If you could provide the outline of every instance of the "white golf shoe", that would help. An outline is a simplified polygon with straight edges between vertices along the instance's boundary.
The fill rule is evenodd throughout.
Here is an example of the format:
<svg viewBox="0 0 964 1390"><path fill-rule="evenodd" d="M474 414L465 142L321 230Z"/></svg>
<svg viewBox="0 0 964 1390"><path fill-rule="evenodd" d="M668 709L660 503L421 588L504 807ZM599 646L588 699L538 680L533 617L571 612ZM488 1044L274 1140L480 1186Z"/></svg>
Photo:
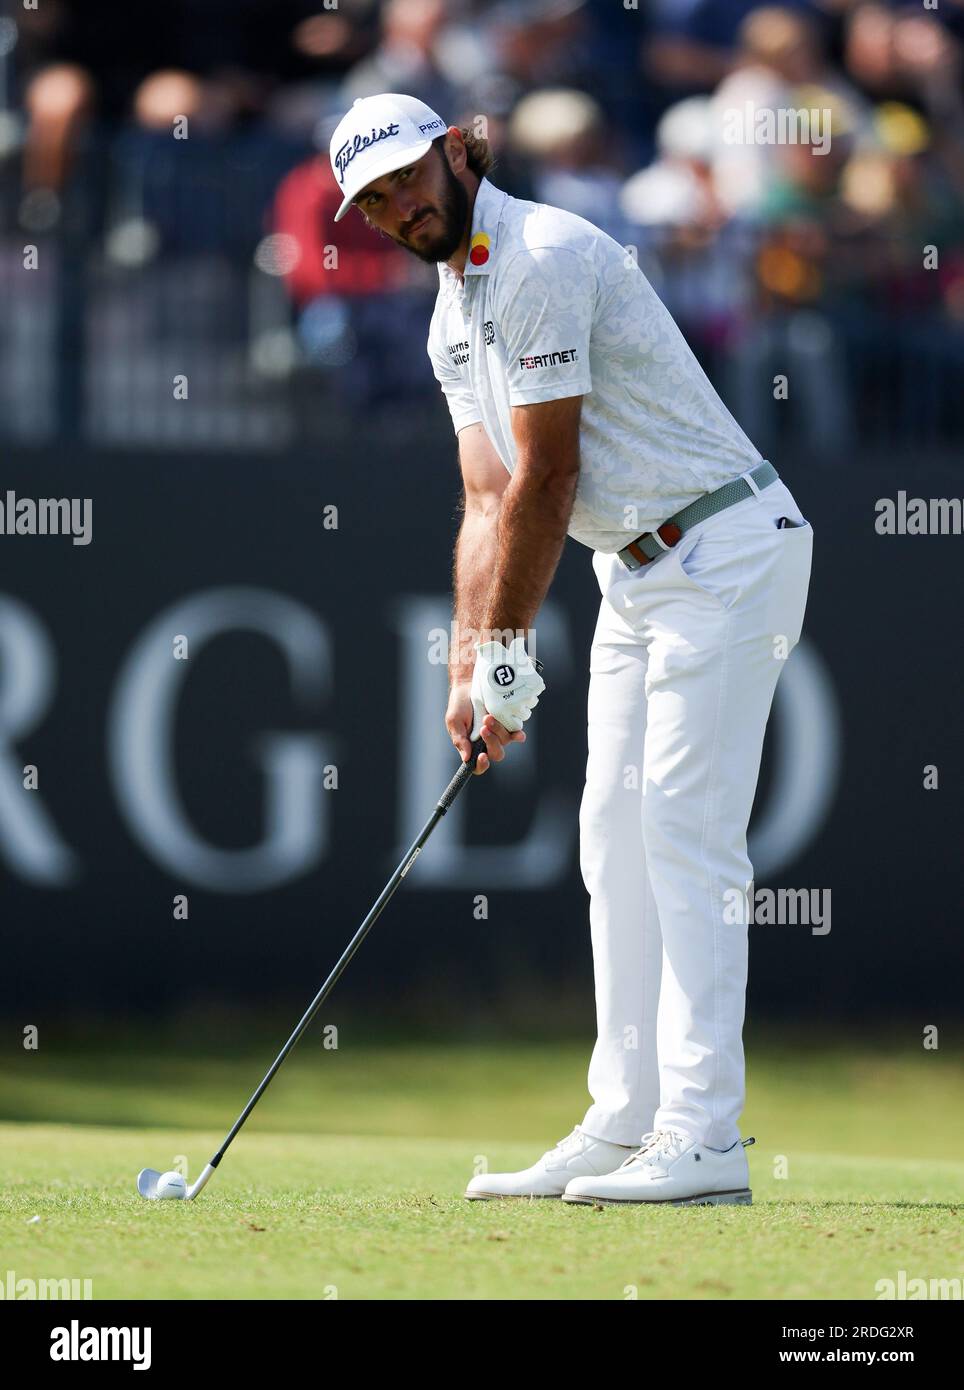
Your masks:
<svg viewBox="0 0 964 1390"><path fill-rule="evenodd" d="M563 1198L567 1203L668 1203L681 1206L711 1204L752 1204L745 1147L755 1142L752 1138L735 1142L726 1152L710 1149L673 1130L661 1130L643 1136L643 1145L617 1169L604 1176L576 1176L567 1186Z"/></svg>
<svg viewBox="0 0 964 1390"><path fill-rule="evenodd" d="M583 1180L594 1181L618 1168L632 1151L632 1145L619 1145L588 1136L578 1126L530 1168L518 1172L480 1174L470 1180L464 1196L471 1200L486 1200L504 1198L560 1198L572 1179L586 1175Z"/></svg>

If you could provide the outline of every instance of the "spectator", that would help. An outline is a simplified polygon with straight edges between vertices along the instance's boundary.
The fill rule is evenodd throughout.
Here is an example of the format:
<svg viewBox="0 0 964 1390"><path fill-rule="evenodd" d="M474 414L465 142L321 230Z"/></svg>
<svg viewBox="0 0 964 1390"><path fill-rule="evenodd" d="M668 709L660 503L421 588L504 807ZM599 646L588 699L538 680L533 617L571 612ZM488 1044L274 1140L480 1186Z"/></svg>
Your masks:
<svg viewBox="0 0 964 1390"><path fill-rule="evenodd" d="M318 156L296 167L282 180L273 205L272 230L287 237L291 251L286 257L291 266L284 278L295 308L298 337L304 359L325 372L346 402L362 408L428 393L434 383L426 356L411 350L423 332L438 283L437 273L418 264L356 216L333 222L342 197L327 158ZM317 141L327 150L330 122L321 122Z"/></svg>
<svg viewBox="0 0 964 1390"><path fill-rule="evenodd" d="M29 121L23 156L23 183L25 192L43 189L59 192L63 187L71 167L73 149L80 133L89 123L95 105L95 83L82 67L70 64L55 64L41 70L27 84L24 102Z"/></svg>
<svg viewBox="0 0 964 1390"><path fill-rule="evenodd" d="M634 226L644 249L640 264L713 375L718 372L748 299L748 260L745 242L729 222L713 180L714 130L710 97L687 98L665 111L656 130L657 159L626 182L621 195L621 209Z"/></svg>
<svg viewBox="0 0 964 1390"><path fill-rule="evenodd" d="M752 137L752 126L759 112L775 114L803 110L822 113L827 103L816 103L817 89L828 96L839 111L846 110L849 129L860 117L866 106L850 84L828 67L822 51L818 29L808 17L783 7L767 6L754 10L741 25L738 63L733 73L722 82L713 97L718 146L714 162L714 175L719 196L730 212L752 215L768 195L769 187L779 169L782 154L780 145ZM828 137L832 143L835 132L810 129L811 141ZM733 139L731 125L742 124L744 139Z"/></svg>
<svg viewBox="0 0 964 1390"><path fill-rule="evenodd" d="M588 219L625 245L631 230L620 208L621 175L614 152L615 142L598 103L584 93L563 89L550 89L527 96L517 106L509 123L508 144L513 153L533 162L533 195L535 200L563 208Z"/></svg>
<svg viewBox="0 0 964 1390"><path fill-rule="evenodd" d="M461 98L461 94L442 71L436 55L436 47L449 15L449 9L444 0L387 0L381 12L381 34L375 50L347 73L340 92L345 105L356 99L387 91L403 92L418 98L437 111L453 111Z"/></svg>
<svg viewBox="0 0 964 1390"><path fill-rule="evenodd" d="M348 218L335 225L334 215L343 199L327 158L316 156L296 167L283 179L277 191L271 221L273 231L290 239L293 251L285 282L294 304L300 310L316 298L330 295L356 297L387 294L410 283L410 259L395 245L366 226L361 218Z"/></svg>

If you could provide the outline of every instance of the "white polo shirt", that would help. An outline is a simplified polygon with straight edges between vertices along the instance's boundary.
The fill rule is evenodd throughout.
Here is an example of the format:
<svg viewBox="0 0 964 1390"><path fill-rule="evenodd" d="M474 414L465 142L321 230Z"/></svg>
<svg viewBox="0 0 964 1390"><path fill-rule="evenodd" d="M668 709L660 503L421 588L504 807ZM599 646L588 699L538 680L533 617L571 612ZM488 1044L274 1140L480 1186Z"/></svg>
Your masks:
<svg viewBox="0 0 964 1390"><path fill-rule="evenodd" d="M513 406L581 395L580 475L568 534L596 551L615 552L644 531L651 530L700 495L730 481L761 461L761 456L720 400L669 314L627 250L583 218L553 207L513 198L483 179L477 192L464 284L444 263L439 265L440 287L429 331L428 352L449 407L456 432L479 421L510 474L517 459L510 414Z"/></svg>

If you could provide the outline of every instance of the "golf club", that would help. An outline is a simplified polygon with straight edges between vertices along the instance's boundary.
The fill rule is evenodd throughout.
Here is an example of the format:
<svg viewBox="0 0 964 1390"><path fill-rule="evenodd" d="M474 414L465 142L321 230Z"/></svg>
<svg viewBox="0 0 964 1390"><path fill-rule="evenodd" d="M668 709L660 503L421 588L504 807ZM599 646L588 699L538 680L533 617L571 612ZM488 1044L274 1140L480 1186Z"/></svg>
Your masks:
<svg viewBox="0 0 964 1390"><path fill-rule="evenodd" d="M193 1200L203 1189L219 1165L225 1153L287 1056L310 1024L387 903L411 867L435 827L473 775L478 756L486 751L484 740L480 737L472 741L470 758L463 762L438 801L434 812L402 860L295 1029L246 1105L217 1152L203 1170L194 1184L188 1186L182 1175L175 1171L161 1173L149 1167L138 1174L137 1189L140 1195L149 1200Z"/></svg>

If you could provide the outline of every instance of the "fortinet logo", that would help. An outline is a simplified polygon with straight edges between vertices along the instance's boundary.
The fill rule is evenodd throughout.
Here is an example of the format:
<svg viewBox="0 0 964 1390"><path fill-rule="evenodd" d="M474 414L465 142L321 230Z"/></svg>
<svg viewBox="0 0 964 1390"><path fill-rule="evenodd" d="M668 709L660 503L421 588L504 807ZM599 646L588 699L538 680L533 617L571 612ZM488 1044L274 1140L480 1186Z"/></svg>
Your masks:
<svg viewBox="0 0 964 1390"><path fill-rule="evenodd" d="M573 362L577 361L577 350L573 348L568 350L558 351L542 355L532 355L520 357L519 362L522 369L527 370Z"/></svg>

